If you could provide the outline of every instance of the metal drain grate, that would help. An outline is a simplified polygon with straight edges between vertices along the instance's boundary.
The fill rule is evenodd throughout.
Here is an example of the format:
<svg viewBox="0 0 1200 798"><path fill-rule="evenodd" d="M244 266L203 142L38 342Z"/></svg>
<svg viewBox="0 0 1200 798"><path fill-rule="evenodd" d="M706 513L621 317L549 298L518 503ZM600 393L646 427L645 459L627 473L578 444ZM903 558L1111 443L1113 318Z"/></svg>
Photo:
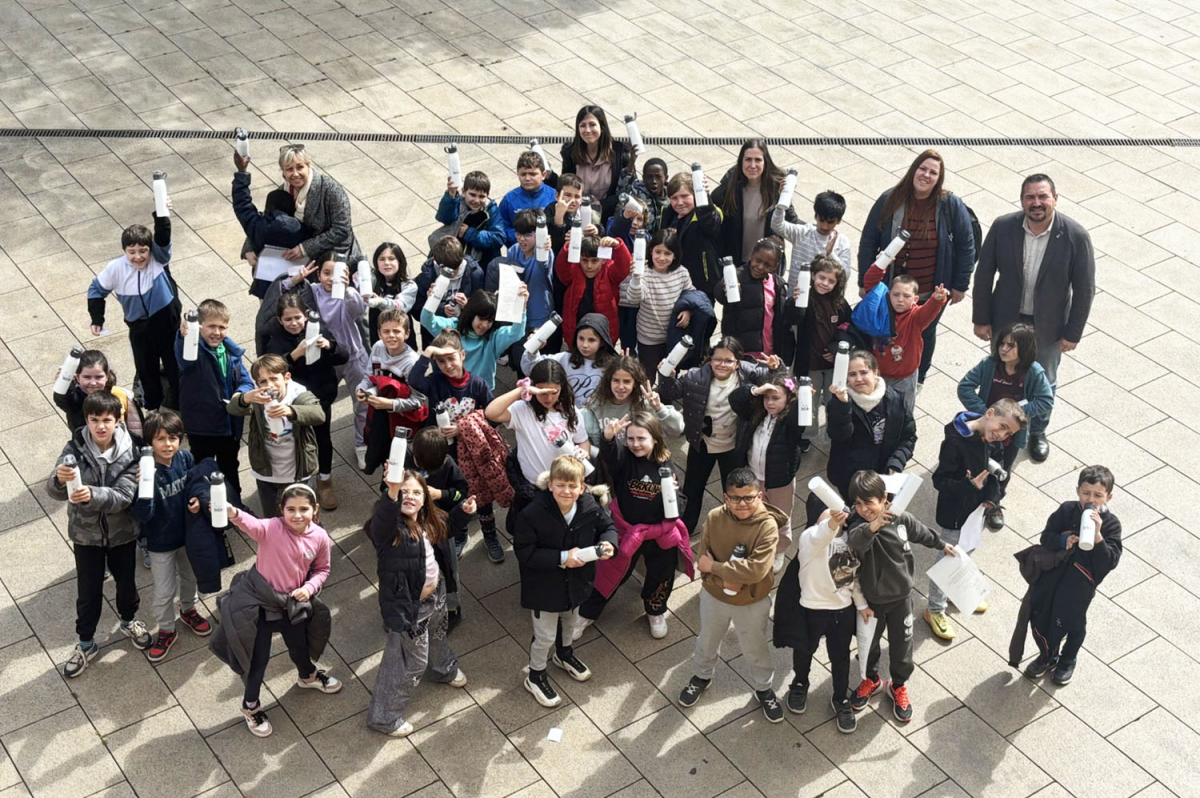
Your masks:
<svg viewBox="0 0 1200 798"><path fill-rule="evenodd" d="M795 147L823 147L834 146L857 147L996 147L1009 146L1032 147L1179 147L1200 146L1200 139L1188 138L961 137L763 137L770 146ZM491 145L527 145L531 137L516 135L489 135L319 132L287 131L250 131L249 138L279 140L441 144L452 141L462 144ZM48 129L0 128L0 138L34 137L38 138L199 139L234 139L234 131L194 130L104 129L52 128ZM663 147L741 146L746 137L650 137L644 137L645 144ZM559 144L570 140L566 135L537 137L542 144Z"/></svg>

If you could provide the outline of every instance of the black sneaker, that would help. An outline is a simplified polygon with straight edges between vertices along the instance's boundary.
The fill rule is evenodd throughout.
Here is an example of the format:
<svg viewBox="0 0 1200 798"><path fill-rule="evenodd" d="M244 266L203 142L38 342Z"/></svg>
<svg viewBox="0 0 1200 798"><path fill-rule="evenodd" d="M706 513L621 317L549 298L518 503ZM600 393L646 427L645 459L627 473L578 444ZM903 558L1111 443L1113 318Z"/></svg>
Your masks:
<svg viewBox="0 0 1200 798"><path fill-rule="evenodd" d="M1064 686L1070 683L1075 667L1075 662L1060 661L1054 671L1052 678L1053 683L1058 686Z"/></svg>
<svg viewBox="0 0 1200 798"><path fill-rule="evenodd" d="M853 733L857 727L857 721L850 700L844 698L839 702L835 700L831 696L831 706L835 713L837 725L839 732L846 734Z"/></svg>
<svg viewBox="0 0 1200 798"><path fill-rule="evenodd" d="M1039 679L1056 664L1057 658L1051 659L1043 658L1040 654L1036 659L1029 664L1024 671L1024 675L1031 679Z"/></svg>
<svg viewBox="0 0 1200 798"><path fill-rule="evenodd" d="M678 701L679 704L684 707L691 707L696 703L701 693L705 691L711 683L711 679L704 679L698 676L693 676L681 692Z"/></svg>
<svg viewBox="0 0 1200 798"><path fill-rule="evenodd" d="M493 563L500 563L504 561L505 555L497 533L493 531L489 534L486 530L483 534L483 538L488 557Z"/></svg>
<svg viewBox="0 0 1200 798"><path fill-rule="evenodd" d="M806 711L807 693L807 686L795 684L792 684L789 689L786 701L787 707L789 711L795 714L802 714Z"/></svg>
<svg viewBox="0 0 1200 798"><path fill-rule="evenodd" d="M562 699L556 692L550 682L545 670L536 671L530 670L524 682L525 687L543 707L554 707L560 704Z"/></svg>
<svg viewBox="0 0 1200 798"><path fill-rule="evenodd" d="M1004 515L1002 506L996 505L996 506L986 509L984 514L985 524L990 531L997 532L1004 528Z"/></svg>
<svg viewBox="0 0 1200 798"><path fill-rule="evenodd" d="M763 691L755 691L755 697L759 701L764 715L769 722L774 723L778 723L782 722L784 717L783 710L773 689Z"/></svg>
<svg viewBox="0 0 1200 798"><path fill-rule="evenodd" d="M581 682L586 681L591 678L592 674L586 665L575 656L573 652L568 652L563 654L555 653L552 657L551 661L558 667L564 670L575 680Z"/></svg>

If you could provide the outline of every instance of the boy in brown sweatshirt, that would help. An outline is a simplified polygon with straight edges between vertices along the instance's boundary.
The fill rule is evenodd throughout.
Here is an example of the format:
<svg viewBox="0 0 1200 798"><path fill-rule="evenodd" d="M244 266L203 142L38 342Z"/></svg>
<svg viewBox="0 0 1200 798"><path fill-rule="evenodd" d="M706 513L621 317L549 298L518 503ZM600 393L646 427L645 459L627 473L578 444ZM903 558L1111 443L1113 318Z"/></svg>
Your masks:
<svg viewBox="0 0 1200 798"><path fill-rule="evenodd" d="M701 572L703 589L700 595L701 627L693 660L696 673L680 694L679 705L690 708L710 684L719 655L720 645L732 622L737 633L740 648L750 663L750 678L766 718L774 724L783 721L783 710L772 688L774 669L768 641L769 593L773 585L772 571L780 527L788 522L786 516L777 509L764 503L753 470L744 467L733 470L726 480L723 506L713 509L708 516L702 532L697 569Z"/></svg>

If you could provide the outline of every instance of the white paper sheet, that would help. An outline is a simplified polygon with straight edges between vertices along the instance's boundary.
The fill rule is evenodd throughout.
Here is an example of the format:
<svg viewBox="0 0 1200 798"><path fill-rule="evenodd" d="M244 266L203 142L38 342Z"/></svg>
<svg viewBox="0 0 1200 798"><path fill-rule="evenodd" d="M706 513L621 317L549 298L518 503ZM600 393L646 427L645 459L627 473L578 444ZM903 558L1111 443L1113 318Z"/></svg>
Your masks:
<svg viewBox="0 0 1200 798"><path fill-rule="evenodd" d="M283 257L284 248L265 246L259 255L257 264L254 271L254 275L256 279L271 281L288 274L289 270L293 268L295 264Z"/></svg>
<svg viewBox="0 0 1200 798"><path fill-rule="evenodd" d="M978 549L981 544L984 525L984 505L980 504L966 519L961 530L958 545L966 551L970 552Z"/></svg>
<svg viewBox="0 0 1200 798"><path fill-rule="evenodd" d="M865 622L861 614L856 611L856 632L858 652L857 656L861 670L865 673L866 661L879 619L873 615Z"/></svg>
<svg viewBox="0 0 1200 798"><path fill-rule="evenodd" d="M597 258L606 260L611 259L613 255L613 251L612 247L597 247Z"/></svg>
<svg viewBox="0 0 1200 798"><path fill-rule="evenodd" d="M523 300L517 293L522 281L512 266L505 263L499 263L499 280L497 296L497 307L495 321L512 323L517 322L521 319L523 308Z"/></svg>
<svg viewBox="0 0 1200 798"><path fill-rule="evenodd" d="M961 546L955 546L956 556L945 556L928 569L927 573L930 579L937 585L962 613L969 614L974 612L985 600L990 593L990 585L981 572Z"/></svg>

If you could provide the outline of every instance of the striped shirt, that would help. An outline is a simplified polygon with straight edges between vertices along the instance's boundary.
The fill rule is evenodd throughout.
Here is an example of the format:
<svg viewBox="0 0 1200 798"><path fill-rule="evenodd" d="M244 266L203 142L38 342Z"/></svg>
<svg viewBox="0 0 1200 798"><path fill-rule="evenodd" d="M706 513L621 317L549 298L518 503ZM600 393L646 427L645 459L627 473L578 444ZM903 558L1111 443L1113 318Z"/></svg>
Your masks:
<svg viewBox="0 0 1200 798"><path fill-rule="evenodd" d="M637 339L639 343L652 345L664 343L667 339L668 328L672 321L672 311L681 294L685 291L694 288L689 271L685 268L681 267L664 274L648 268L642 278L642 298L636 322Z"/></svg>
<svg viewBox="0 0 1200 798"><path fill-rule="evenodd" d="M789 286L796 286L797 276L801 266L810 265L817 255L824 255L828 252L829 236L820 234L815 224L805 223L794 223L786 221L785 212L777 206L772 217L772 230L781 236L792 245L792 253L786 281ZM852 252L849 237L839 230L836 237L831 254L843 267L848 277L851 277L851 264Z"/></svg>

